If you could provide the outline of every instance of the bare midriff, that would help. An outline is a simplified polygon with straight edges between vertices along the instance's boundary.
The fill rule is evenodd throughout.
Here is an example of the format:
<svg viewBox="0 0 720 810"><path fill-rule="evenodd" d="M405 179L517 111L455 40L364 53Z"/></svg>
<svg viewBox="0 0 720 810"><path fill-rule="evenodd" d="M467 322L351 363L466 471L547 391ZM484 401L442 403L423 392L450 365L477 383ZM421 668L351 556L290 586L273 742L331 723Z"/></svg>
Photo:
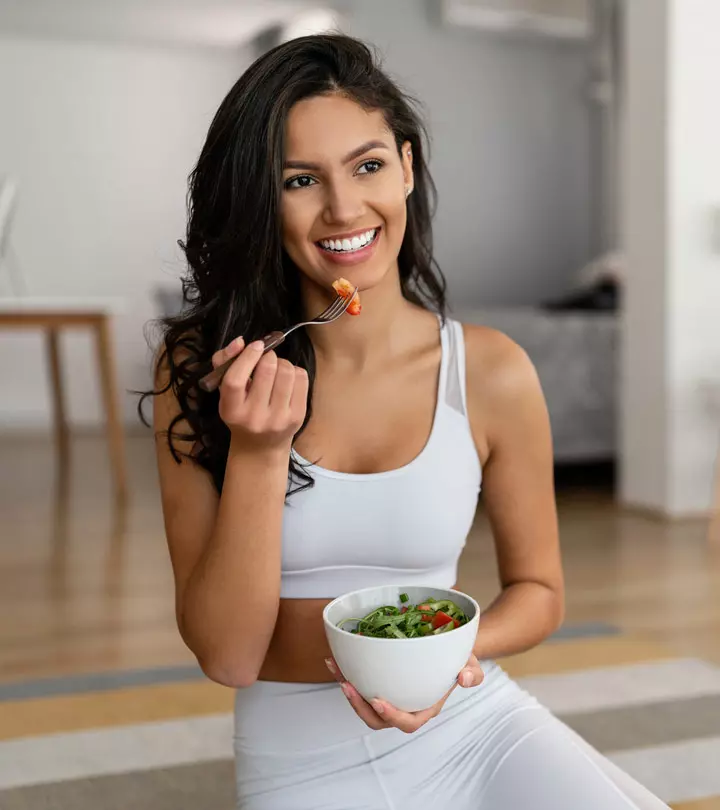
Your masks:
<svg viewBox="0 0 720 810"><path fill-rule="evenodd" d="M323 661L331 654L323 625L322 613L324 608L331 600L324 599L281 599L278 615L273 636L259 676L259 680L307 683L320 683L334 680Z"/></svg>
<svg viewBox="0 0 720 810"><path fill-rule="evenodd" d="M323 661L331 655L323 623L322 612L331 599L281 599L273 636L264 662L259 675L259 680L299 683L322 683L334 680Z"/></svg>

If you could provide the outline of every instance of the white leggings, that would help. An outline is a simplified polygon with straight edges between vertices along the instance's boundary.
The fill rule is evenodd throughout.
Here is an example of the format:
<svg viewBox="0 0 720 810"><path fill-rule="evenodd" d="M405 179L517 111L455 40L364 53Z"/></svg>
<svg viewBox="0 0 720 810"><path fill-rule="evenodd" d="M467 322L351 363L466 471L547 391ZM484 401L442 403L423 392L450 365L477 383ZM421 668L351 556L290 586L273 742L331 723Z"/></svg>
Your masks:
<svg viewBox="0 0 720 810"><path fill-rule="evenodd" d="M667 810L667 806L583 741L507 677L495 663L483 662L486 678L481 686L473 690L455 689L439 716L410 736L394 729L371 731L355 715L337 685L259 683L236 694L235 743L238 807L244 810L524 810Z"/></svg>

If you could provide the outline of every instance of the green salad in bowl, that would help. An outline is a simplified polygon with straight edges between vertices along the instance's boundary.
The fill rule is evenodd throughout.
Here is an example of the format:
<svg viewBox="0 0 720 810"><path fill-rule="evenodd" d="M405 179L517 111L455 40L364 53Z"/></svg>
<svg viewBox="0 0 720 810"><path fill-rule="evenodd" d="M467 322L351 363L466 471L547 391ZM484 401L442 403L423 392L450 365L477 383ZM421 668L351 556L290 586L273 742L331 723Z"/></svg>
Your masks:
<svg viewBox="0 0 720 810"><path fill-rule="evenodd" d="M384 605L374 609L361 618L347 617L338 623L338 627L358 635L379 638L392 638L405 639L439 634L453 630L468 622L468 617L453 600L428 597L416 604L410 604L410 598L406 592L399 595L399 605Z"/></svg>

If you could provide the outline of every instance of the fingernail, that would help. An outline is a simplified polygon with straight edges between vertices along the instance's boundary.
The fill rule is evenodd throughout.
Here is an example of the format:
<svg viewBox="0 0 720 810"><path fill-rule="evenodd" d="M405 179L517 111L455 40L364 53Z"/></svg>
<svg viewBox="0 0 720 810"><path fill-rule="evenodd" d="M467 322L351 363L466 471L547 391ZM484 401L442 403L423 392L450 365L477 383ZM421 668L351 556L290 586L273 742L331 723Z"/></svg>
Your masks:
<svg viewBox="0 0 720 810"><path fill-rule="evenodd" d="M334 662L330 659L325 659L325 662L328 669L338 683L342 684L346 682L343 675L338 669Z"/></svg>
<svg viewBox="0 0 720 810"><path fill-rule="evenodd" d="M249 348L254 351L262 351L264 348L264 342L262 341L254 341L254 342L250 344L248 348Z"/></svg>
<svg viewBox="0 0 720 810"><path fill-rule="evenodd" d="M240 346L244 344L244 340L242 336L238 336L234 341L234 345Z"/></svg>
<svg viewBox="0 0 720 810"><path fill-rule="evenodd" d="M472 682L473 682L473 678L471 673L467 671L462 673L460 682L462 686L467 687L471 686Z"/></svg>
<svg viewBox="0 0 720 810"><path fill-rule="evenodd" d="M352 687L348 684L346 683L342 683L341 688L344 694L348 700L352 697L353 693Z"/></svg>
<svg viewBox="0 0 720 810"><path fill-rule="evenodd" d="M380 702L376 700L372 700L371 705L375 712L379 714L383 714L385 710L384 705Z"/></svg>

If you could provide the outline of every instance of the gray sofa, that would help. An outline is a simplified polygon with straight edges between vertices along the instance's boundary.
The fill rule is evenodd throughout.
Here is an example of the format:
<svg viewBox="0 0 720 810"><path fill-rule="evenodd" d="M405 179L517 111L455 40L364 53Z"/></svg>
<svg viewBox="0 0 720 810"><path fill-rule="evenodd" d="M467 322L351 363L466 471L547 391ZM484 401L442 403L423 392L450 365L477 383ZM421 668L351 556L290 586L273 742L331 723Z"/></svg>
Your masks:
<svg viewBox="0 0 720 810"><path fill-rule="evenodd" d="M617 449L617 413L619 317L616 313L587 311L547 311L531 308L489 308L460 311L453 315L466 322L486 325L502 331L523 347L536 367L547 402L552 426L555 462L590 462L614 460Z"/></svg>

